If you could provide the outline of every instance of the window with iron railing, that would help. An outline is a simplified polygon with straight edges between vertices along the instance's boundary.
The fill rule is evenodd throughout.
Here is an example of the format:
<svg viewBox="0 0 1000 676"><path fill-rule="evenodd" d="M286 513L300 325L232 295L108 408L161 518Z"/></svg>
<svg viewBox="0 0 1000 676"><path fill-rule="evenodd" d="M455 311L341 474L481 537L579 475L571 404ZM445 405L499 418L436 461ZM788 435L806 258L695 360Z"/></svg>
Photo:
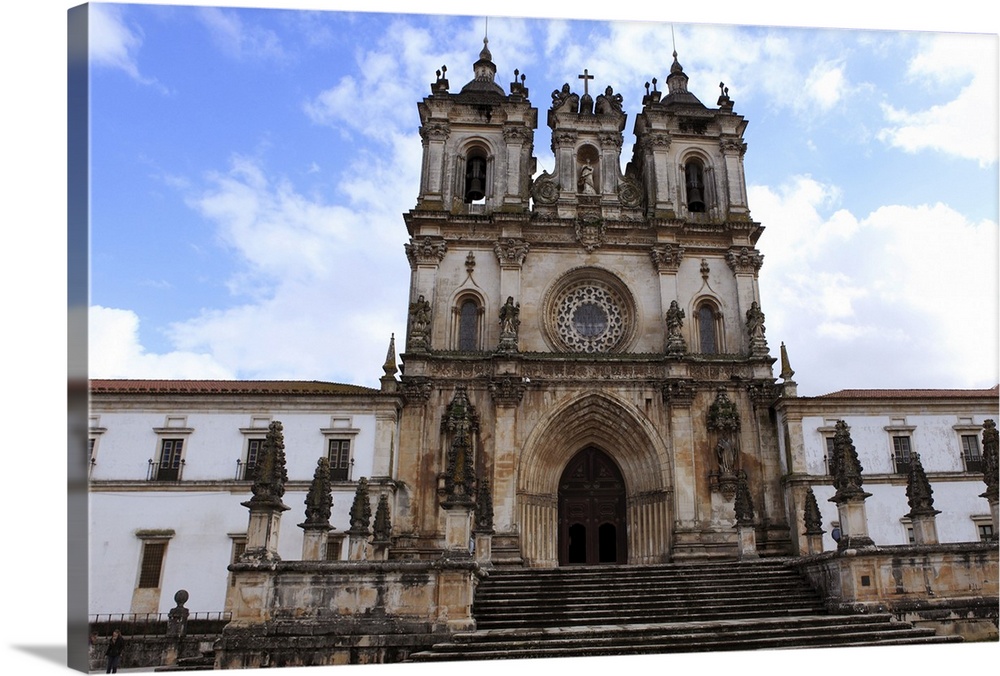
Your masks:
<svg viewBox="0 0 1000 676"><path fill-rule="evenodd" d="M974 434L962 434L961 441L964 464L967 472L983 472L984 468L983 460L978 436Z"/></svg>
<svg viewBox="0 0 1000 676"><path fill-rule="evenodd" d="M180 481L184 464L183 453L184 439L162 439L159 460L149 460L150 469L147 479L155 481Z"/></svg>
<svg viewBox="0 0 1000 676"><path fill-rule="evenodd" d="M247 448L245 460L237 460L237 480L248 481L254 480L254 476L264 442L264 438L252 438L247 440Z"/></svg>
<svg viewBox="0 0 1000 676"><path fill-rule="evenodd" d="M143 548L138 585L139 588L159 588L160 582L163 561L167 544L165 541L147 541L143 543Z"/></svg>
<svg viewBox="0 0 1000 676"><path fill-rule="evenodd" d="M351 479L351 468L353 464L353 460L351 456L351 439L329 439L329 445L330 479L336 481L347 481Z"/></svg>
<svg viewBox="0 0 1000 676"><path fill-rule="evenodd" d="M910 470L911 460L912 460L910 440L909 436L898 435L892 437L893 449L893 460L895 473L900 474L908 474Z"/></svg>

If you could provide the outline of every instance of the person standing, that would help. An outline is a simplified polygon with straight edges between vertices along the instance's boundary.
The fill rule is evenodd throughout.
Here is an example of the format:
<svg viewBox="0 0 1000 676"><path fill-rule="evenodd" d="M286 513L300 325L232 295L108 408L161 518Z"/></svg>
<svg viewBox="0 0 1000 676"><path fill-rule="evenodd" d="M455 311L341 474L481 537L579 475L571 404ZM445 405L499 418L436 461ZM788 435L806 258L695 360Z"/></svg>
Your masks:
<svg viewBox="0 0 1000 676"><path fill-rule="evenodd" d="M107 666L106 673L117 673L119 664L125 645L125 640L121 635L119 629L114 629L112 635L105 653L107 660Z"/></svg>

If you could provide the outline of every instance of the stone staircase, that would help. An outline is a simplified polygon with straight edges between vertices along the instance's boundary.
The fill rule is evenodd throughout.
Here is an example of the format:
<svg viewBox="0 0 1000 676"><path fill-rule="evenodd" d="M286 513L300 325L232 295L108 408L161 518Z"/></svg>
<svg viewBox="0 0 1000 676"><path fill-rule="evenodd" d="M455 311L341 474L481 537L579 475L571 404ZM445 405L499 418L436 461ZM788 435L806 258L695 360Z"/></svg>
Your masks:
<svg viewBox="0 0 1000 676"><path fill-rule="evenodd" d="M891 645L961 641L957 636L937 637L933 631L894 621L890 614L828 615L822 599L795 570L776 559L757 562L618 566L568 567L548 570L522 569L493 571L478 585L473 608L478 630L454 635L451 640L410 656L410 662L426 661L586 656L818 647Z"/></svg>

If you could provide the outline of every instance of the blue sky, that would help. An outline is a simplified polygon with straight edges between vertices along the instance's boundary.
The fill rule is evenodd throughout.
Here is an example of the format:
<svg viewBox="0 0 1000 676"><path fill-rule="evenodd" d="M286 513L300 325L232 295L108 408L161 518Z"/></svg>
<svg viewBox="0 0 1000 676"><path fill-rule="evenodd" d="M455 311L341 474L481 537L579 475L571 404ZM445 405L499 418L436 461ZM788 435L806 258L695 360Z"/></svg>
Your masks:
<svg viewBox="0 0 1000 676"><path fill-rule="evenodd" d="M92 203L91 376L98 377L321 379L376 385L390 335L404 333L409 269L402 251L406 236L401 214L415 204L420 152L416 107L442 63L457 87L470 79L486 25L482 17L166 6L94 5L91 26ZM748 119L746 167L752 216L764 224L761 294L772 348L785 341L803 394L817 394L845 387L977 387L997 383L997 36L641 22L492 19L487 30L501 86L520 69L543 120L551 92L586 69L625 97L625 111L635 115L647 80L665 80L675 44L695 94L711 105L725 81L738 112ZM534 141L540 171L553 166L545 124ZM632 147L627 134L623 162Z"/></svg>
<svg viewBox="0 0 1000 676"><path fill-rule="evenodd" d="M111 364L93 375L288 377L326 378L376 384L388 332L401 332L406 273L401 212L414 205L415 102L427 93L435 69L446 62L454 84L462 81L480 45L480 30L469 20L455 36L431 40L403 65L381 67L369 53L393 53L387 45L413 44L417 33L401 32L385 40L386 29L333 29L332 36L356 41L338 48L306 40L307 32L244 20L242 30L211 30L189 10L187 20L137 7L126 15L126 29L91 74L95 93L94 112L151 115L147 129L130 131L135 142L101 149L93 170L122 189L94 185L94 304L117 311L92 323L92 342L132 367L120 371ZM802 392L817 393L845 386L971 386L997 383L997 178L996 17L975 0L917 4L843 0L833 5L715 0L711 3L604 4L508 0L503 6L509 15L674 20L680 57L697 95L714 102L718 79L726 80L738 111L749 119L747 164L752 214L765 225L761 284L770 343L788 342ZM62 490L38 491L39 485L63 484L63 429L67 372L66 177L66 11L77 2L18 3L0 26L6 141L2 160L8 244L1 249L6 327L3 402L7 416L14 504L31 517L8 520L8 542L31 542L32 557L7 557L8 577L19 580L10 597L19 615L0 648L3 663L30 674L65 673L66 624L60 612L66 597L66 498ZM384 253L359 272L360 289L334 294L316 291L316 307L334 317L351 317L354 300L392 296L367 332L349 333L346 343L327 333L294 347L305 355L336 348L315 358L321 367L267 374L249 365L250 347L223 352L225 320L243 307L247 326L228 325L236 337L280 321L267 303L293 311L298 289L305 300L319 264L288 270L280 255L251 255L228 243L221 224L197 211L198 199L255 178L276 225L289 205L339 207L348 234ZM526 44L519 30L493 19L490 43L505 85L514 67L526 71L534 103L544 113L549 92L586 68L625 96L627 113L634 117L641 83L667 72L668 27L656 27L658 49L636 38L616 60L606 56L617 44L599 26L586 35L559 25L549 39ZM711 21L738 24L990 32L993 50L966 55L905 39L878 44L838 31L788 42L763 30L694 40L685 25ZM390 111L393 132L373 141L358 127L313 121L304 105L349 81L371 105L364 120ZM996 659L997 643L918 652L865 651L865 663L899 668L901 660L930 671ZM618 659L622 666L732 667L732 655ZM740 667L801 669L802 653L779 651L763 656L740 655ZM358 9L357 0L268 0L267 6ZM236 112L219 113L227 88L260 81ZM355 173L338 152L366 143L374 155ZM809 668L817 674L841 673L843 662L818 653ZM456 14L469 11L469 3L440 0L422 10ZM940 119L947 142L936 147L924 131ZM871 326L896 339L885 349L872 348ZM401 11L399 1L368 0L365 9ZM211 131L178 130L181 121L214 121ZM336 261L338 271L360 258L361 243ZM384 265L403 282L372 283ZM220 317L214 343L201 311ZM544 126L536 143L540 169L546 166ZM390 185L366 210L367 188ZM797 300L786 297L813 281L818 289ZM259 171L232 174L234 157ZM477 670L497 674L511 665L483 665ZM188 77L204 73L202 95ZM306 233L312 218L291 219ZM123 235L101 239L102 227ZM395 159L385 171L375 158ZM193 264L199 246L207 260Z"/></svg>
<svg viewBox="0 0 1000 676"><path fill-rule="evenodd" d="M92 147L90 367L92 377L324 379L376 386L390 335L404 333L409 269L402 249L407 236L401 214L415 205L421 147L416 106L443 63L455 88L470 80L485 28L484 17L98 4L91 18L91 139ZM612 85L629 113L623 162L631 155L631 124L648 80L664 81L676 47L694 93L711 106L725 81L737 111L748 119L746 166L751 214L767 228L758 246L766 258L759 282L772 350L786 342L802 395L851 387L979 387L997 383L997 37L882 31L591 20L531 20L491 17L490 46L503 87L521 70L543 121L553 91L588 68L599 89ZM539 171L553 168L547 128L542 121L534 142Z"/></svg>

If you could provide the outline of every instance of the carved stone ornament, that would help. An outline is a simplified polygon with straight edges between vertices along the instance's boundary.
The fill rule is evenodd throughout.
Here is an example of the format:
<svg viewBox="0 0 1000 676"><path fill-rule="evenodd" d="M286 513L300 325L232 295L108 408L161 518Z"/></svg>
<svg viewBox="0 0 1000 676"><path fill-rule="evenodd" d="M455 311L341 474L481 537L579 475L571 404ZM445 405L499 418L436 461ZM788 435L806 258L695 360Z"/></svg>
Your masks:
<svg viewBox="0 0 1000 676"><path fill-rule="evenodd" d="M575 113L579 111L579 95L571 92L569 84L565 83L560 90L554 90L552 93L551 111L564 110L567 112Z"/></svg>
<svg viewBox="0 0 1000 676"><path fill-rule="evenodd" d="M389 503L386 495L382 494L379 499L375 513L373 529L373 544L389 544L391 537L391 525Z"/></svg>
<svg viewBox="0 0 1000 676"><path fill-rule="evenodd" d="M404 377L401 378L401 389L407 405L421 405L427 402L433 389L433 386L429 378L423 377Z"/></svg>
<svg viewBox="0 0 1000 676"><path fill-rule="evenodd" d="M523 380L518 377L505 376L491 379L488 386L489 391L495 404L504 406L517 405L522 401L526 386Z"/></svg>
<svg viewBox="0 0 1000 676"><path fill-rule="evenodd" d="M366 477L361 477L356 488L354 499L350 511L350 525L349 534L358 535L366 535L370 534L371 515L371 507L369 499L369 485Z"/></svg>
<svg viewBox="0 0 1000 676"><path fill-rule="evenodd" d="M419 131L421 138L425 141L435 140L440 141L446 140L450 134L450 126L447 122L435 121L426 124L420 127Z"/></svg>
<svg viewBox="0 0 1000 676"><path fill-rule="evenodd" d="M508 125L503 128L503 136L506 143L518 142L523 143L529 141L533 138L533 131L527 127L519 125Z"/></svg>
<svg viewBox="0 0 1000 676"><path fill-rule="evenodd" d="M611 86L607 86L603 94L598 95L595 105L595 113L599 115L616 113L623 114L623 98L621 94L615 94Z"/></svg>
<svg viewBox="0 0 1000 676"><path fill-rule="evenodd" d="M650 252L652 261L658 272L672 272L676 273L683 258L684 254L684 247L679 245L667 244L654 246Z"/></svg>
<svg viewBox="0 0 1000 676"><path fill-rule="evenodd" d="M748 148L746 143L736 139L720 139L719 146L723 154L738 154L739 156L743 156Z"/></svg>
<svg viewBox="0 0 1000 676"><path fill-rule="evenodd" d="M316 469L305 500L306 509L304 526L330 526L330 520L333 502L331 490L330 469L330 462L326 456L319 458Z"/></svg>
<svg viewBox="0 0 1000 676"><path fill-rule="evenodd" d="M257 464L251 489L253 496L248 503L242 503L248 506L268 505L285 508L281 500L285 491L285 485L288 479L285 457L282 422L273 420L269 425L267 434L261 448L260 457Z"/></svg>
<svg viewBox="0 0 1000 676"><path fill-rule="evenodd" d="M417 300L411 303L409 309L409 334L407 344L407 349L414 352L426 351L430 346L431 305L421 294Z"/></svg>
<svg viewBox="0 0 1000 676"><path fill-rule="evenodd" d="M696 392L693 381L685 379L683 380L669 380L662 385L661 391L664 402L671 406L690 406L693 401Z"/></svg>
<svg viewBox="0 0 1000 676"><path fill-rule="evenodd" d="M830 459L830 468L836 493L830 500L838 504L843 502L862 501L871 495L862 489L863 481L862 475L863 469L851 437L849 427L844 420L838 420L835 425L835 431L833 441L833 452Z"/></svg>
<svg viewBox="0 0 1000 676"><path fill-rule="evenodd" d="M520 304L514 302L513 297L509 296L499 312L500 338L498 348L498 352L505 353L516 353L518 350L518 335L520 323L519 315L520 313Z"/></svg>
<svg viewBox="0 0 1000 676"><path fill-rule="evenodd" d="M724 389L719 388L714 401L709 408L707 415L707 429L715 435L715 449L720 475L724 477L735 477L739 467L739 442L740 420L736 403L730 400Z"/></svg>
<svg viewBox="0 0 1000 676"><path fill-rule="evenodd" d="M923 467L918 453L912 453L909 472L908 473L906 491L907 500L911 511L906 515L908 518L934 516L941 512L933 508L933 491Z"/></svg>
<svg viewBox="0 0 1000 676"><path fill-rule="evenodd" d="M578 133L575 131L566 129L554 131L551 136L553 150L561 146L570 145L574 145L578 137Z"/></svg>
<svg viewBox="0 0 1000 676"><path fill-rule="evenodd" d="M404 249L408 260L412 269L419 265L438 265L443 259L447 250L447 244L443 239L426 236L419 240L413 239L408 243L404 243Z"/></svg>
<svg viewBox="0 0 1000 676"><path fill-rule="evenodd" d="M805 535L821 535L825 532L822 528L822 518L815 495L811 487L809 487L806 492L804 512Z"/></svg>
<svg viewBox="0 0 1000 676"><path fill-rule="evenodd" d="M643 198L642 187L638 179L632 176L625 176L619 184L618 191L619 200L623 206L631 208L639 208L642 204Z"/></svg>
<svg viewBox="0 0 1000 676"><path fill-rule="evenodd" d="M737 481L734 502L734 508L737 525L744 526L748 526L753 525L754 519L754 507L748 485L746 474L741 472Z"/></svg>
<svg viewBox="0 0 1000 676"><path fill-rule="evenodd" d="M560 187L556 180L554 175L543 170L542 174L537 177L533 182L531 188L531 194L534 201L539 204L548 205L555 204L559 197Z"/></svg>
<svg viewBox="0 0 1000 676"><path fill-rule="evenodd" d="M602 218L596 217L578 219L575 224L575 232L577 240L584 248L590 254L605 243L605 224Z"/></svg>
<svg viewBox="0 0 1000 676"><path fill-rule="evenodd" d="M746 329L749 339L749 348L751 356L768 356L769 352L765 336L765 317L757 302L753 301L750 308L746 313Z"/></svg>
<svg viewBox="0 0 1000 676"><path fill-rule="evenodd" d="M735 274L752 274L756 276L762 266L764 256L757 250L746 247L742 247L738 249L730 249L726 254L726 262Z"/></svg>
<svg viewBox="0 0 1000 676"><path fill-rule="evenodd" d="M474 461L475 457L475 438L479 430L479 420L474 408L469 401L465 386L457 386L454 396L442 418L441 426L447 445L447 465L445 471L445 504L474 504L473 484L475 479Z"/></svg>
<svg viewBox="0 0 1000 676"><path fill-rule="evenodd" d="M522 266L530 249L530 244L523 239L515 238L503 238L494 243L494 251L497 257L501 267L518 267Z"/></svg>
<svg viewBox="0 0 1000 676"><path fill-rule="evenodd" d="M987 418L984 422L984 429L982 437L984 481L988 489L981 496L995 504L998 499L998 448L1000 444L996 421Z"/></svg>
<svg viewBox="0 0 1000 676"><path fill-rule="evenodd" d="M672 300L666 314L667 336L667 354L672 355L678 355L683 354L687 351L685 341L682 334L683 321L685 317L684 310L680 308L676 300Z"/></svg>
<svg viewBox="0 0 1000 676"><path fill-rule="evenodd" d="M474 532L482 534L492 534L494 530L493 518L494 514L491 489L489 480L485 477L479 480L476 492L475 521Z"/></svg>

